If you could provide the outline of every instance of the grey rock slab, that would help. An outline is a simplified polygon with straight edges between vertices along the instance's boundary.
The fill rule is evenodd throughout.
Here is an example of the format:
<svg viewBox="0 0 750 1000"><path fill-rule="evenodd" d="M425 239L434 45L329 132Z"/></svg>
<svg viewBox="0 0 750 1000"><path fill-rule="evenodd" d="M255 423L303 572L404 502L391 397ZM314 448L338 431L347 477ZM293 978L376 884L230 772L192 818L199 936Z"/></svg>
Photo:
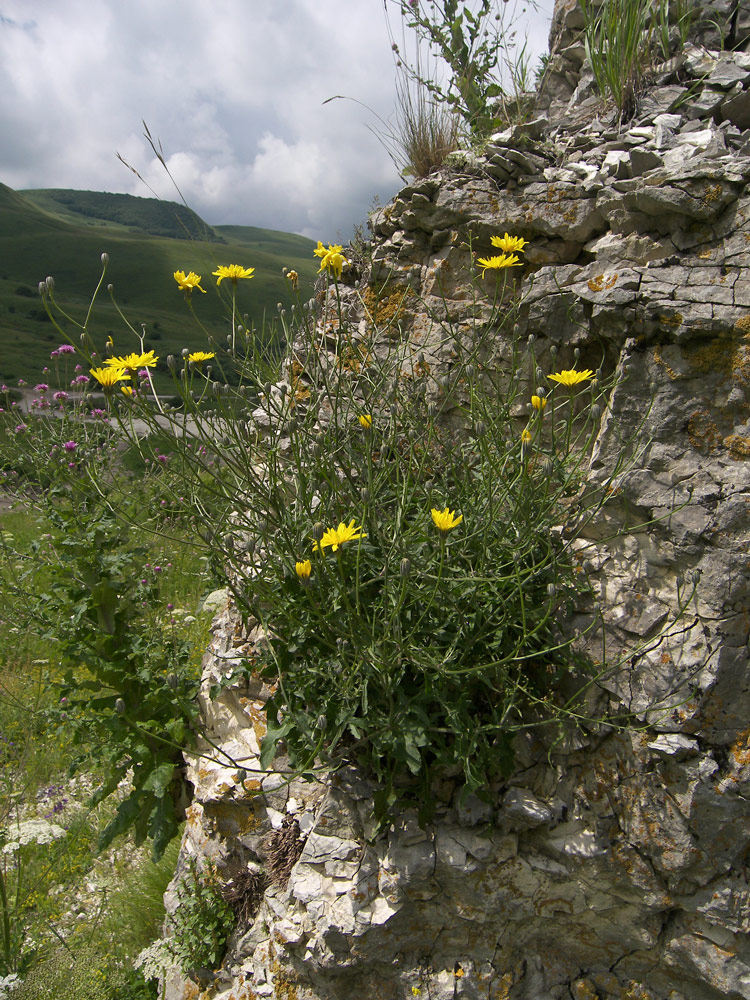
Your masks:
<svg viewBox="0 0 750 1000"><path fill-rule="evenodd" d="M726 119L739 128L744 130L750 128L750 90L743 90L738 94L723 102L720 109L722 117Z"/></svg>
<svg viewBox="0 0 750 1000"><path fill-rule="evenodd" d="M546 804L542 802L527 789L515 787L510 789L504 797L500 814L503 819L520 828L533 828L550 823L553 817L552 811Z"/></svg>

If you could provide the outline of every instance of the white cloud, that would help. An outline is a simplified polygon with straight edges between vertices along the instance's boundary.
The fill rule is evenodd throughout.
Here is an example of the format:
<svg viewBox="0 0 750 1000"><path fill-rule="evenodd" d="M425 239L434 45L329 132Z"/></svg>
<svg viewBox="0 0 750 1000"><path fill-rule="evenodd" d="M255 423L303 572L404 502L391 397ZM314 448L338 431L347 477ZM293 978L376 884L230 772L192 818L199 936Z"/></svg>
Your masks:
<svg viewBox="0 0 750 1000"><path fill-rule="evenodd" d="M4 96L0 113L0 181L15 187L70 187L149 194L114 156L118 150L164 198L176 195L139 131L142 118L162 142L169 167L188 201L209 222L268 226L328 239L349 234L352 224L363 219L374 195L388 199L401 185L394 167L367 125L390 115L394 99L393 61L381 0L350 0L343 12L340 0L159 0L36 0L30 18L28 0L3 0L0 9L0 87ZM536 16L528 26L538 49L545 47L549 17ZM323 103L337 93L355 100Z"/></svg>

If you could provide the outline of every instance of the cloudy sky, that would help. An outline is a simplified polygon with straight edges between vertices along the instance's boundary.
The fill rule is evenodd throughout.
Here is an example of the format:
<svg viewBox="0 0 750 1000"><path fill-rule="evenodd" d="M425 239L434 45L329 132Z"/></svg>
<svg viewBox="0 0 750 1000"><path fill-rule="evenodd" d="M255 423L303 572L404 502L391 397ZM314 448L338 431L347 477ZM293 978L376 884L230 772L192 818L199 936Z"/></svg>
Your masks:
<svg viewBox="0 0 750 1000"><path fill-rule="evenodd" d="M0 0L0 181L13 189L59 187L150 195L142 182L117 159L116 152L137 169L160 197L175 198L175 192L143 136L142 119L162 145L166 161L188 204L211 224L256 225L325 239L349 238L354 224L363 222L375 196L386 202L401 185L396 169L373 132L392 117L395 102L394 59L382 0L93 0ZM553 0L537 0L538 10L521 14L522 0L516 2L533 53L545 51ZM390 31L401 42L400 21L393 10ZM510 10L514 1L498 0L498 9ZM353 99L324 103L336 94Z"/></svg>

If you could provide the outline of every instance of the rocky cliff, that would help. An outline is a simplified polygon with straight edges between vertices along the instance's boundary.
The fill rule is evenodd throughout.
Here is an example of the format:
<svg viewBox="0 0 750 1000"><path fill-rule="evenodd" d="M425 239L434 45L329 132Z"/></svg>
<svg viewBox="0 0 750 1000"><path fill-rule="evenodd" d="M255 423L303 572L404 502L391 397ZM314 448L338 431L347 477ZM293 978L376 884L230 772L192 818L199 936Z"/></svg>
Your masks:
<svg viewBox="0 0 750 1000"><path fill-rule="evenodd" d="M716 15L673 64L658 68L633 120L617 127L591 91L583 63L578 4L559 0L544 115L494 135L483 154L457 153L450 165L408 186L372 219L372 261L344 289L352 323L364 333L367 290L385 285L394 297L388 320L431 367L436 392L451 362L434 333L439 316L469 317L473 251L490 252L490 235L508 231L530 241L519 278L519 335L534 334L537 357L546 371L579 364L624 373L603 418L590 476L610 475L623 438L638 435L638 464L617 482L618 495L588 534L597 544L587 567L598 590L612 647L639 651L608 686L641 724L628 731L609 730L542 752L530 739L521 748L518 770L485 801L460 799L449 781L439 790L436 823L423 829L408 811L388 833L373 838L372 785L351 769L310 781L253 775L207 760L189 766L195 789L182 852L266 877L265 887L236 928L224 965L199 987L171 975L169 1000L205 995L221 1000L261 997L290 1000L507 998L701 1000L750 997L750 808L750 671L748 665L750 438L750 54L738 49L750 26L747 4L712 3ZM211 741L234 759L257 760L263 723L261 684L233 685L212 699L211 686L242 662L259 636L242 631L230 607L216 620L215 639L204 663L203 710ZM677 598L693 595L678 623L662 631ZM614 532L627 519L642 526L622 538Z"/></svg>

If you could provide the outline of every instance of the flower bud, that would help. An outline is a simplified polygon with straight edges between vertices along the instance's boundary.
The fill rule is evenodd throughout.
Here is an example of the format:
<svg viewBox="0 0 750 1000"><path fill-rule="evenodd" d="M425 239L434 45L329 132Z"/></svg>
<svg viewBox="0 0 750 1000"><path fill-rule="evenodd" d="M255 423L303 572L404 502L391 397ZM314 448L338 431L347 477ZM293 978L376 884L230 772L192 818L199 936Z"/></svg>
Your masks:
<svg viewBox="0 0 750 1000"><path fill-rule="evenodd" d="M174 355L167 355L167 365L170 372L174 373L176 368L176 361Z"/></svg>
<svg viewBox="0 0 750 1000"><path fill-rule="evenodd" d="M248 771L244 768L238 768L236 775L236 782L242 785L248 776Z"/></svg>
<svg viewBox="0 0 750 1000"><path fill-rule="evenodd" d="M189 356L189 349L185 348L184 347L181 351L181 357L186 360Z"/></svg>
<svg viewBox="0 0 750 1000"><path fill-rule="evenodd" d="M486 432L486 425L484 421L478 420L475 426L475 432L477 437L482 437Z"/></svg>
<svg viewBox="0 0 750 1000"><path fill-rule="evenodd" d="M109 263L109 255L107 252L103 252L101 255L100 259L103 266L106 267Z"/></svg>
<svg viewBox="0 0 750 1000"><path fill-rule="evenodd" d="M176 673L172 672L167 677L167 683L168 687L172 690L177 690L180 684L180 678Z"/></svg>
<svg viewBox="0 0 750 1000"><path fill-rule="evenodd" d="M40 295L42 296L46 295L47 291L47 287L45 281L40 281L38 284L38 290Z"/></svg>
<svg viewBox="0 0 750 1000"><path fill-rule="evenodd" d="M601 417L601 408L599 404L593 404L590 409L591 418L595 421Z"/></svg>
<svg viewBox="0 0 750 1000"><path fill-rule="evenodd" d="M369 489L365 486L361 491L361 496L364 503L367 504L369 503L371 498Z"/></svg>
<svg viewBox="0 0 750 1000"><path fill-rule="evenodd" d="M51 276L47 276L45 280L46 287L48 292L52 294L54 290L55 284L54 278Z"/></svg>
<svg viewBox="0 0 750 1000"><path fill-rule="evenodd" d="M578 362L580 359L580 355L581 353L579 348L575 348L573 353L575 362Z"/></svg>
<svg viewBox="0 0 750 1000"><path fill-rule="evenodd" d="M321 522L317 522L313 525L312 532L312 537L316 542L320 542L325 532L324 526Z"/></svg>
<svg viewBox="0 0 750 1000"><path fill-rule="evenodd" d="M554 467L552 462L549 457L545 456L539 461L539 467L543 475L550 476L554 470Z"/></svg>
<svg viewBox="0 0 750 1000"><path fill-rule="evenodd" d="M401 560L400 565L400 575L403 579L407 579L409 577L411 569L411 564L409 559L405 557Z"/></svg>
<svg viewBox="0 0 750 1000"><path fill-rule="evenodd" d="M549 350L550 355L553 360L553 362L556 357L558 352L556 345L552 344Z"/></svg>
<svg viewBox="0 0 750 1000"><path fill-rule="evenodd" d="M551 583L547 585L546 591L547 589L547 594L551 597L555 595L557 589L554 583Z"/></svg>
<svg viewBox="0 0 750 1000"><path fill-rule="evenodd" d="M437 414L438 410L437 404L433 401L428 404L427 411L429 416L434 418Z"/></svg>
<svg viewBox="0 0 750 1000"><path fill-rule="evenodd" d="M110 293L112 293L114 289L114 285L111 283L110 282L107 286L107 291Z"/></svg>
<svg viewBox="0 0 750 1000"><path fill-rule="evenodd" d="M126 707L124 700L119 697L115 701L114 706L116 713L121 715L125 713Z"/></svg>

